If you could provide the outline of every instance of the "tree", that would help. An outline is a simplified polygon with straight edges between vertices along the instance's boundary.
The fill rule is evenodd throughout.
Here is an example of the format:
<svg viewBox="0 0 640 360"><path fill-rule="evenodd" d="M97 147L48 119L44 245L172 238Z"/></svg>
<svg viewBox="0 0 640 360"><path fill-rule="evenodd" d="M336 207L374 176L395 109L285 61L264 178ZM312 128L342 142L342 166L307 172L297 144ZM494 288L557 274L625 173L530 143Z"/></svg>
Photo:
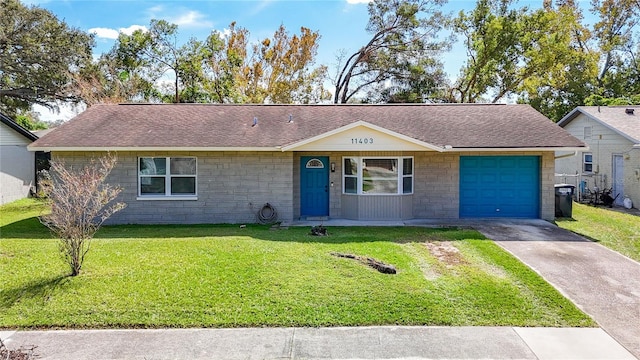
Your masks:
<svg viewBox="0 0 640 360"><path fill-rule="evenodd" d="M72 75L91 61L91 50L94 44L93 36L78 29L69 27L66 23L57 19L51 12L35 6L26 7L17 0L0 0L0 110L11 115L17 114L19 110L29 110L33 103L53 108L55 101L80 101L73 87Z"/></svg>
<svg viewBox="0 0 640 360"><path fill-rule="evenodd" d="M571 41L567 45L570 56L559 59L554 65L550 66L545 76L534 77L529 80L520 95L519 101L528 103L552 119L557 121L577 106L592 103L598 99L629 99L640 92L640 47L634 40L634 32L640 19L640 7L638 2L623 0L619 1L599 0L592 1L591 12L598 17L598 21L590 28L582 24L582 13L571 0L557 2L555 10L550 0L546 5L546 10L557 13L570 13L572 17L564 16L563 27L572 24L565 33L571 34Z"/></svg>
<svg viewBox="0 0 640 360"><path fill-rule="evenodd" d="M634 29L640 20L640 7L637 0L591 0L592 12L599 15L599 21L593 25L593 34L601 52L601 68L598 77L598 85L606 92L608 76L617 69L623 68L626 66L634 66L633 61L633 51L636 44L634 41ZM629 60L632 64L628 64Z"/></svg>
<svg viewBox="0 0 640 360"><path fill-rule="evenodd" d="M118 55L117 50L112 50L102 55L95 61L74 74L74 81L79 95L88 107L99 103L114 103L144 101L149 102L154 100L158 101L161 97L152 81L146 78L146 69L137 61L126 61Z"/></svg>
<svg viewBox="0 0 640 360"><path fill-rule="evenodd" d="M127 74L137 73L149 84L155 84L166 71L172 71L174 75L172 102L227 102L240 103L244 102L299 103L318 102L325 95L322 85L326 72L326 66L312 67L317 51L319 34L301 27L301 34L290 36L283 25L275 33L273 39L267 38L249 48L247 30L231 24L229 34L223 35L215 31L203 42L194 38L181 45L177 43L177 25L170 24L163 20L152 20L149 31L136 30L132 35L121 34L110 56L117 59L116 63L124 66ZM166 93L156 87L155 95ZM169 98L161 96L165 101Z"/></svg>
<svg viewBox="0 0 640 360"><path fill-rule="evenodd" d="M640 94L633 95L624 97L614 98L606 98L599 95L592 94L585 99L585 105L590 106L605 106L628 105L640 105Z"/></svg>
<svg viewBox="0 0 640 360"><path fill-rule="evenodd" d="M183 59L180 54L183 50L177 45L178 26L163 20L152 19L148 31L139 29L135 31L130 35L122 33L119 36L114 50L122 63L137 67L140 66L145 68L147 81L153 83L168 71L174 72L174 95L173 102L177 103L180 102L180 75L185 74L181 69L181 63Z"/></svg>
<svg viewBox="0 0 640 360"><path fill-rule="evenodd" d="M70 267L72 276L78 275L82 267L85 257L89 250L91 239L103 223L115 213L125 208L126 204L119 202L113 202L121 191L121 188L112 186L106 183L106 179L116 164L116 157L108 154L77 170L59 161L51 161L51 180L50 187L47 191L51 205L51 213L41 217L40 221L52 231L59 239L59 250L64 260Z"/></svg>
<svg viewBox="0 0 640 360"><path fill-rule="evenodd" d="M447 48L448 39L441 40L436 37L444 22L444 16L437 9L445 0L377 0L368 4L369 20L366 30L373 35L367 44L346 58L339 56L338 61L339 70L335 79L334 103L348 103L356 94L389 81L399 84L416 81L416 76L420 74L427 78L431 75L430 71L421 73L411 69L428 59L433 59Z"/></svg>
<svg viewBox="0 0 640 360"><path fill-rule="evenodd" d="M266 38L259 43L252 46L252 55L242 67L237 84L240 88L240 92L244 95L247 102L254 103L315 103L321 101L325 96L322 83L327 70L324 65L314 69L310 68L317 53L319 34L301 26L300 35L290 36L282 24L274 34L273 39Z"/></svg>
<svg viewBox="0 0 640 360"><path fill-rule="evenodd" d="M24 128L31 131L36 130L42 130L48 128L48 124L42 121L38 120L35 114L29 112L27 113L19 114L15 116L15 122L20 125Z"/></svg>
<svg viewBox="0 0 640 360"><path fill-rule="evenodd" d="M221 103L239 103L244 102L244 97L239 86L235 86L237 82L241 82L242 69L247 60L249 31L241 27L236 27L236 23L232 22L229 27L227 34L223 36L217 31L212 32L205 42L205 46L209 54L205 61L205 65L207 77L204 86L212 102Z"/></svg>
<svg viewBox="0 0 640 360"><path fill-rule="evenodd" d="M479 0L474 10L468 14L461 12L451 23L451 27L454 32L464 37L464 43L467 49L467 61L461 70L460 75L450 90L448 101L455 102L498 102L511 95L520 95L546 89L550 86L555 90L571 80L566 78L567 70L576 65L584 71L592 71L588 64L595 59L591 54L580 47L581 38L586 31L579 23L580 14L572 3L561 6L556 11L547 4L545 8L532 11L525 7L515 8L513 0Z"/></svg>
<svg viewBox="0 0 640 360"><path fill-rule="evenodd" d="M372 86L363 102L368 103L410 103L441 102L444 97L442 90L447 85L447 78L440 61L432 58L425 58L417 61L417 63L406 63L407 73L395 79Z"/></svg>

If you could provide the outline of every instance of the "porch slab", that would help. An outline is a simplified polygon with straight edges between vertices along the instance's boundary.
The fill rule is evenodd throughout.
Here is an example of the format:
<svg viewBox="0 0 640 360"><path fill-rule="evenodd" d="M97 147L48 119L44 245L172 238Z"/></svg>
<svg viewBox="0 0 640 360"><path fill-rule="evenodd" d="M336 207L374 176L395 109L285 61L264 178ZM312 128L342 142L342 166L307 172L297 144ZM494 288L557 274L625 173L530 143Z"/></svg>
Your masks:
<svg viewBox="0 0 640 360"><path fill-rule="evenodd" d="M389 226L393 227L404 226L433 227L452 227L473 228L490 225L495 226L527 225L532 226L554 227L556 226L544 220L538 219L506 219L496 218L464 219L421 219L399 220L356 220L331 218L327 220L310 220L308 219L294 220L290 222L283 222L281 226L315 226L319 225L328 226L359 226L363 227L372 226Z"/></svg>

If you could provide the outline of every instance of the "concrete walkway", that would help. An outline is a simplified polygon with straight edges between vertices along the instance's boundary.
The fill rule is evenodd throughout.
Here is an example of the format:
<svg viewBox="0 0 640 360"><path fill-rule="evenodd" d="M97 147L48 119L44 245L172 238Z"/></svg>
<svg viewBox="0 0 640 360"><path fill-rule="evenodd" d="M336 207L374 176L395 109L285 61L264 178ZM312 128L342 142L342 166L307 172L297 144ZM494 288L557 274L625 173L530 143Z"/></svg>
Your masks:
<svg viewBox="0 0 640 360"><path fill-rule="evenodd" d="M117 359L314 359L556 359L633 359L635 358L600 328L522 328L500 327L406 327L385 326L381 327L335 328L286 328L114 330L38 331L0 332L0 336L11 350L24 346L37 345L35 352L38 360L66 359L88 360Z"/></svg>

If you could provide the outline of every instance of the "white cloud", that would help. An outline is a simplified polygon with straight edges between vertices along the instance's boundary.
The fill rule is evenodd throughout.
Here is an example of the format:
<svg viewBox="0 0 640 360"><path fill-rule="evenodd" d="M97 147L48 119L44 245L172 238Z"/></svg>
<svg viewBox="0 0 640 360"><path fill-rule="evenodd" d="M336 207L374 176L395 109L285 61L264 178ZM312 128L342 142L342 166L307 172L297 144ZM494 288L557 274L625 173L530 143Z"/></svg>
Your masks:
<svg viewBox="0 0 640 360"><path fill-rule="evenodd" d="M366 4L371 2L374 0L347 0L345 1L349 4Z"/></svg>
<svg viewBox="0 0 640 360"><path fill-rule="evenodd" d="M147 31L147 29L145 26L137 25L132 25L126 28L113 29L109 28L92 28L87 31L94 34L99 38L112 39L117 40L119 33L123 33L127 35L131 35L134 31L138 30Z"/></svg>
<svg viewBox="0 0 640 360"><path fill-rule="evenodd" d="M142 25L132 25L126 28L119 28L119 32L123 33L127 35L130 35L137 30L141 30L143 32L147 32L147 27Z"/></svg>
<svg viewBox="0 0 640 360"><path fill-rule="evenodd" d="M231 34L231 30L227 28L225 28L221 31L217 30L215 30L219 35L220 37L224 39L228 38Z"/></svg>
<svg viewBox="0 0 640 360"><path fill-rule="evenodd" d="M153 15L160 12L164 11L164 6L162 5L157 5L148 9L148 12Z"/></svg>
<svg viewBox="0 0 640 360"><path fill-rule="evenodd" d="M118 35L118 31L114 29L106 28L92 28L88 30L88 32L94 34L99 38L113 39L117 39Z"/></svg>
<svg viewBox="0 0 640 360"><path fill-rule="evenodd" d="M175 24L181 27L213 27L213 23L206 19L205 15L197 11L191 10L173 17L168 18L167 21L171 23Z"/></svg>

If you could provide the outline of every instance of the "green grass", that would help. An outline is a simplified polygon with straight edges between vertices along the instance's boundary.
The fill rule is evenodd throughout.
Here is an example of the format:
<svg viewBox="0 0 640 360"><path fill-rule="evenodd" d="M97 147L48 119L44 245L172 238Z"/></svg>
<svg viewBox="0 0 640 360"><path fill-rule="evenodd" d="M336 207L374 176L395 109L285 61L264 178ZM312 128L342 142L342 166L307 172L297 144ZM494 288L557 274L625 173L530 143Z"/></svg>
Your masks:
<svg viewBox="0 0 640 360"><path fill-rule="evenodd" d="M233 225L165 226L105 226L95 237L81 274L76 277L67 277L68 270L58 256L56 240L33 218L46 208L31 200L1 208L0 289L0 328L246 327L253 326L347 326L392 324L409 325L594 326L594 322L531 270L473 230L410 228L329 228L330 237L308 236L308 227L274 231L262 226L248 226L245 230ZM332 256L331 252L351 253L374 258L397 267L397 275L382 274L353 260ZM459 251L459 263L446 263L431 255L424 242L450 241Z"/></svg>
<svg viewBox="0 0 640 360"><path fill-rule="evenodd" d="M588 205L580 204L573 202L572 218L558 219L556 221L557 225L589 238L609 248L627 256L637 261L640 261L640 217L611 210Z"/></svg>

